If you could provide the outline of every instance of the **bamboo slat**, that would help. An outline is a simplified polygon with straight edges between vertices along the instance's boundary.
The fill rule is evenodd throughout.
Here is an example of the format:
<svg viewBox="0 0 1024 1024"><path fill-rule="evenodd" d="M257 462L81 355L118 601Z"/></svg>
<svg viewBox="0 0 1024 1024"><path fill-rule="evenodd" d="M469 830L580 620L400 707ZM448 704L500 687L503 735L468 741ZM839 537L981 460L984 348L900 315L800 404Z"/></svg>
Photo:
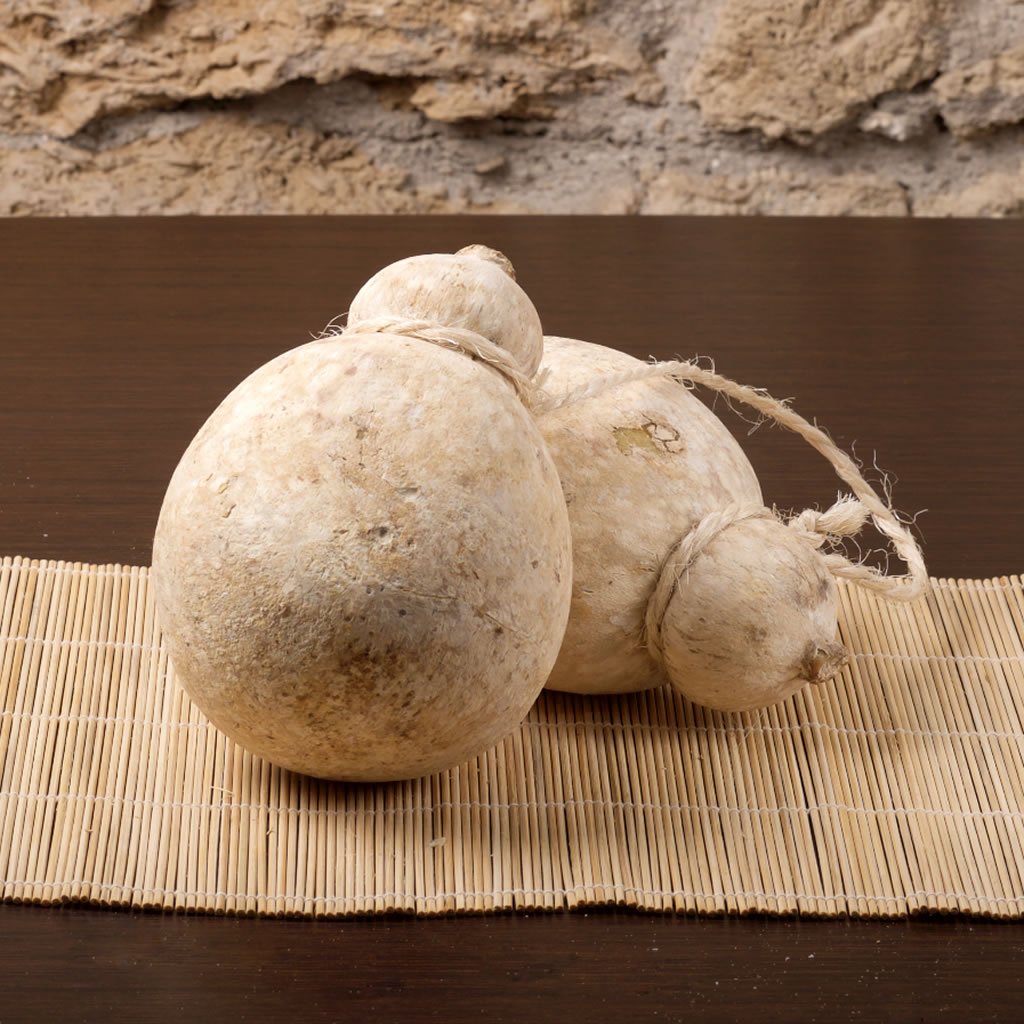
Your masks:
<svg viewBox="0 0 1024 1024"><path fill-rule="evenodd" d="M935 581L931 595L909 606L889 603L842 583L840 629L854 657L835 680L761 712L727 715L696 708L667 688L607 699L544 693L518 731L473 761L428 778L371 786L327 782L291 774L248 754L213 728L178 687L161 641L146 568L7 558L0 563L0 895L6 901L46 904L73 902L232 914L328 917L404 912L424 915L562 909L610 903L654 911L896 918L938 912L1005 918L1024 916L1024 591L1020 578Z"/></svg>

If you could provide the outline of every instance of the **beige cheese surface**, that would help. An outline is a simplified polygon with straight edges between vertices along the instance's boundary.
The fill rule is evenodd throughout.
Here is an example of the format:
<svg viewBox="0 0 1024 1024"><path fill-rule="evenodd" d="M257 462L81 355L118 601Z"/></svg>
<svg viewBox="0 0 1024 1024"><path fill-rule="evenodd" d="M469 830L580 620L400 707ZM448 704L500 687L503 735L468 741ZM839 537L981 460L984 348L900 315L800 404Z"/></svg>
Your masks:
<svg viewBox="0 0 1024 1024"><path fill-rule="evenodd" d="M154 584L172 661L189 694L216 725L252 751L308 774L351 779L405 778L442 769L479 753L518 725L538 694L558 651L570 599L571 547L567 515L555 468L529 414L499 374L463 355L408 337L374 334L320 340L285 353L254 372L225 399L197 435L173 474L154 542Z"/></svg>
<svg viewBox="0 0 1024 1024"><path fill-rule="evenodd" d="M667 379L649 379L622 385L543 415L538 421L562 479L573 531L574 579L571 613L562 649L547 687L582 693L630 692L665 683L665 675L641 643L646 605L670 548L706 513L730 502L762 504L761 491L752 467L739 446L716 416L682 385ZM548 337L542 367L550 373L544 386L555 396L601 377L643 365L639 360L609 348L577 340Z"/></svg>

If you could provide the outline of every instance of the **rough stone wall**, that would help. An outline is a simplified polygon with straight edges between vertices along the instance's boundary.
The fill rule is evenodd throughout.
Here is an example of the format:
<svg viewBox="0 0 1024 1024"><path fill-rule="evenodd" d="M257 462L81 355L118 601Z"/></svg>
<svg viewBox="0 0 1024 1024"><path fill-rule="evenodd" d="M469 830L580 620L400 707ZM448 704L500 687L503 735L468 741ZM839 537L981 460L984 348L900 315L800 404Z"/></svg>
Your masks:
<svg viewBox="0 0 1024 1024"><path fill-rule="evenodd" d="M1020 0L514 0L503 5L464 0L6 0L0 8L0 215L106 214L439 212L834 214L1015 217L1024 213L1024 2Z"/></svg>

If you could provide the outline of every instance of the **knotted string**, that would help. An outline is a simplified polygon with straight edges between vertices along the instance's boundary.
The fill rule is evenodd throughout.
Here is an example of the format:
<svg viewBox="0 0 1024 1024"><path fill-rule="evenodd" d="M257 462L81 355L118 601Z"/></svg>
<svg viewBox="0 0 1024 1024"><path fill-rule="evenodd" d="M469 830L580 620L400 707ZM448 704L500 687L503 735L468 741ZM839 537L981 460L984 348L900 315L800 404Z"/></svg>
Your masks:
<svg viewBox="0 0 1024 1024"><path fill-rule="evenodd" d="M779 519L777 513L763 506L730 504L714 510L699 520L667 554L655 587L646 607L644 631L646 645L660 661L664 661L663 626L669 606L686 571L713 540L727 528L741 521L754 518ZM864 506L858 500L843 496L824 513L809 509L784 524L816 549L827 542L834 543L844 537L856 534L863 526L868 514ZM832 564L832 555L823 555L824 561L834 575L847 575L847 568L863 571L864 566L850 565L841 554L838 559L848 565Z"/></svg>
<svg viewBox="0 0 1024 1024"><path fill-rule="evenodd" d="M528 409L532 407L543 377L531 378L525 374L512 353L477 333L464 328L441 325L427 321L393 317L377 317L350 324L343 329L330 332L324 335L321 340L341 337L348 338L356 335L380 333L413 338L463 353L498 373L511 384L517 396Z"/></svg>
<svg viewBox="0 0 1024 1024"><path fill-rule="evenodd" d="M671 548L666 557L653 592L646 605L644 632L645 644L661 665L664 661L664 647L662 639L663 624L671 602L686 571L704 549L726 528L745 519L770 517L772 513L763 506L730 504L714 510L703 517Z"/></svg>

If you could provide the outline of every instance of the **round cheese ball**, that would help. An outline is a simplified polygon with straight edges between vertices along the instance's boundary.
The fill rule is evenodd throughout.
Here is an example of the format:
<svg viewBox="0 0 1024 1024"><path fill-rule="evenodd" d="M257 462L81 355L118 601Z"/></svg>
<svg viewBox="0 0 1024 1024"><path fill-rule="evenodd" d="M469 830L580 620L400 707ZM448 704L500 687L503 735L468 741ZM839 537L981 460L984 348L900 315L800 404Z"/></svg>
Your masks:
<svg viewBox="0 0 1024 1024"><path fill-rule="evenodd" d="M619 693L643 690L667 682L664 666L643 644L647 605L668 552L704 514L729 503L762 505L760 486L749 460L718 418L684 386L668 378L649 378L619 386L544 414L538 422L560 473L571 522L574 547L574 578L571 612L561 652L547 684L548 688L580 693ZM633 357L607 347L572 339L546 336L542 368L549 372L545 387L555 396L645 364Z"/></svg>
<svg viewBox="0 0 1024 1024"><path fill-rule="evenodd" d="M719 711L749 711L779 702L805 686L827 681L848 662L848 652L836 639L838 597L835 579L816 550L779 520L768 516L734 521L712 537L685 571L658 624L658 644L672 684L688 699Z"/></svg>
<svg viewBox="0 0 1024 1024"><path fill-rule="evenodd" d="M378 317L390 317L426 320L473 331L509 352L528 378L535 374L541 361L543 349L543 332L537 311L524 291L516 285L512 264L502 253L481 245L471 245L453 254L427 254L409 257L385 267L364 284L350 306L348 320L350 326Z"/></svg>
<svg viewBox="0 0 1024 1024"><path fill-rule="evenodd" d="M480 753L518 726L536 698L557 655L569 610L572 544L559 479L536 425L505 378L463 354L408 336L355 332L297 347L258 369L228 396L199 431L172 475L154 540L153 579L158 612L173 667L189 695L215 725L249 750L289 769L321 777L355 780L398 780L445 769Z"/></svg>
<svg viewBox="0 0 1024 1024"><path fill-rule="evenodd" d="M665 376L614 385L544 414L540 422L563 482L573 534L575 570L571 613L563 646L547 686L582 693L629 692L668 682L689 700L720 711L747 711L780 701L808 683L824 683L846 663L847 651L836 639L837 593L833 575L813 543L764 508L755 474L739 446L714 415L684 387ZM549 389L558 396L643 367L640 361L601 346L550 337L544 342Z"/></svg>

